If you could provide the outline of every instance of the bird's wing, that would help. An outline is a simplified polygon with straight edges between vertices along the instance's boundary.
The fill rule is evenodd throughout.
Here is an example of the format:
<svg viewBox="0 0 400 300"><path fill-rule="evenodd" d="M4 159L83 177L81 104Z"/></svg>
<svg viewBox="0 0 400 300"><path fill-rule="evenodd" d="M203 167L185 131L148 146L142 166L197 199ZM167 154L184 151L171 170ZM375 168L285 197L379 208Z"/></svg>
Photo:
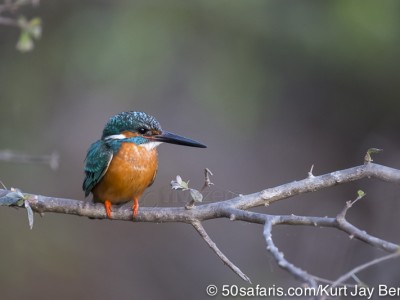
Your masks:
<svg viewBox="0 0 400 300"><path fill-rule="evenodd" d="M100 140L91 145L86 156L85 162L85 166L84 170L85 172L85 176L82 187L85 192L85 196L88 196L91 191L98 182L99 182L106 172L111 161L113 157L113 151L104 141Z"/></svg>

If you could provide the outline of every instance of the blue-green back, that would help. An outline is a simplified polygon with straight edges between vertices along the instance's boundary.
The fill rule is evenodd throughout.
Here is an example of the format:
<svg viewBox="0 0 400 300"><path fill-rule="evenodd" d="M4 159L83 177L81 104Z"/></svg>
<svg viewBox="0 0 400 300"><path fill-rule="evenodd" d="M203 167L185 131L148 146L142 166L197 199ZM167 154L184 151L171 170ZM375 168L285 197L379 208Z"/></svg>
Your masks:
<svg viewBox="0 0 400 300"><path fill-rule="evenodd" d="M91 191L95 185L99 182L105 173L112 159L114 151L112 145L108 144L103 140L99 140L92 144L89 149L86 156L85 162L85 166L84 170L85 172L85 176L82 187L85 192L85 196L88 196Z"/></svg>

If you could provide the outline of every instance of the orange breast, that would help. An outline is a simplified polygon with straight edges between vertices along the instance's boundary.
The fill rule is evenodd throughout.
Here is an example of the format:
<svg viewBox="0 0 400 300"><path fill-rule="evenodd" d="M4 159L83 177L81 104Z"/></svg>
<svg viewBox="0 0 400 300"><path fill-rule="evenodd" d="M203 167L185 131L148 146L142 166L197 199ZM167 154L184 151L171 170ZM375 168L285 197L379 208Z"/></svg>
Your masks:
<svg viewBox="0 0 400 300"><path fill-rule="evenodd" d="M98 184L92 190L95 202L103 202L107 200L114 204L124 203L141 196L144 191L154 180L157 169L158 162L157 157L157 150L154 148L150 150L132 143L122 143L118 152L114 155L110 164L105 174Z"/></svg>

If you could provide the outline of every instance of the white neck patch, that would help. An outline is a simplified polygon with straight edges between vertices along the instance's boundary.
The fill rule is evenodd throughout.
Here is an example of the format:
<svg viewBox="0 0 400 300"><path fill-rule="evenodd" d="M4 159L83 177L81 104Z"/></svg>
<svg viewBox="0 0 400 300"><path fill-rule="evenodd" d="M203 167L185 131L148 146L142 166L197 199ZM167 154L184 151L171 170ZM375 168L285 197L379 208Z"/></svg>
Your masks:
<svg viewBox="0 0 400 300"><path fill-rule="evenodd" d="M126 139L127 137L123 134L119 134L115 135L108 136L104 139L107 140L113 139L115 140Z"/></svg>
<svg viewBox="0 0 400 300"><path fill-rule="evenodd" d="M156 141L158 142L151 141L153 142L149 142L139 145L139 147L143 147L149 151L155 148L161 144L163 143L161 142Z"/></svg>

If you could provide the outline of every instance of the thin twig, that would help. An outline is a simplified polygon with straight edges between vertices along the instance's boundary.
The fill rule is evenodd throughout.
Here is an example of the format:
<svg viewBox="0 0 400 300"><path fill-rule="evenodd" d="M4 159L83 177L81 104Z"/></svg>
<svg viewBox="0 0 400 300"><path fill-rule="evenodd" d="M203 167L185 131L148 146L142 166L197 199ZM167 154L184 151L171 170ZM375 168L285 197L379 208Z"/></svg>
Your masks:
<svg viewBox="0 0 400 300"><path fill-rule="evenodd" d="M399 246L395 244L391 243L368 234L367 232L356 227L350 223L346 219L346 215L349 209L356 203L365 196L365 192L359 192L358 196L355 200L351 201L347 201L345 206L341 212L337 215L336 219L339 229L348 233L352 238L356 238L365 242L377 248L379 248L389 252L395 252L399 250Z"/></svg>
<svg viewBox="0 0 400 300"><path fill-rule="evenodd" d="M203 187L201 189L202 192L205 188L212 186L210 185L214 185L215 184L211 182L210 176L213 176L213 174L210 169L206 168L205 167L204 173L205 171L205 181Z"/></svg>
<svg viewBox="0 0 400 300"><path fill-rule="evenodd" d="M17 163L29 163L42 164L46 164L50 166L50 168L54 170L58 168L59 164L59 155L56 153L40 155L34 155L22 153L18 153L13 151L7 150L0 150L0 161L10 162Z"/></svg>
<svg viewBox="0 0 400 300"><path fill-rule="evenodd" d="M192 224L193 226L196 230L209 246L226 265L234 272L238 275L244 280L251 284L251 281L249 277L245 274L234 264L223 254L217 246L211 239L200 222L198 221L193 221Z"/></svg>
<svg viewBox="0 0 400 300"><path fill-rule="evenodd" d="M351 201L352 200L347 201L345 206L341 212L337 215L337 219L339 223L344 220L345 220L346 215L348 210L356 203L365 196L365 193L361 191L359 191L359 194L355 200Z"/></svg>
<svg viewBox="0 0 400 300"><path fill-rule="evenodd" d="M308 173L308 177L310 178L314 178L315 177L313 174L314 163L311 167L309 172Z"/></svg>
<svg viewBox="0 0 400 300"><path fill-rule="evenodd" d="M0 17L0 25L12 26L19 27L19 25L18 21L12 18L4 17Z"/></svg>
<svg viewBox="0 0 400 300"><path fill-rule="evenodd" d="M344 283L344 282L350 278L355 274L360 272L372 266L387 260L399 257L400 255L400 251L393 253L387 255L370 261L354 268L345 274L341 276L335 281L333 282L332 286L333 288Z"/></svg>
<svg viewBox="0 0 400 300"><path fill-rule="evenodd" d="M334 281L327 279L323 278L313 275L310 274L310 276L316 280L318 282L326 283L327 284L331 285L335 282ZM342 283L338 285L342 286L351 287L355 287L355 284L348 284Z"/></svg>
<svg viewBox="0 0 400 300"><path fill-rule="evenodd" d="M204 184L200 190L199 194L200 193L203 192L205 188L209 187L213 184L210 179L210 174L212 177L213 173L207 168L206 167L204 171L205 173L205 180ZM195 199L193 198L185 205L185 209L187 209L189 210L194 208L196 203Z"/></svg>
<svg viewBox="0 0 400 300"><path fill-rule="evenodd" d="M29 2L16 1L13 2L9 0L6 0L5 3L0 5L0 13L4 12L5 11L14 12L20 7L23 5L29 4ZM38 6L40 2L39 0L31 0L30 2L32 5L33 6Z"/></svg>

